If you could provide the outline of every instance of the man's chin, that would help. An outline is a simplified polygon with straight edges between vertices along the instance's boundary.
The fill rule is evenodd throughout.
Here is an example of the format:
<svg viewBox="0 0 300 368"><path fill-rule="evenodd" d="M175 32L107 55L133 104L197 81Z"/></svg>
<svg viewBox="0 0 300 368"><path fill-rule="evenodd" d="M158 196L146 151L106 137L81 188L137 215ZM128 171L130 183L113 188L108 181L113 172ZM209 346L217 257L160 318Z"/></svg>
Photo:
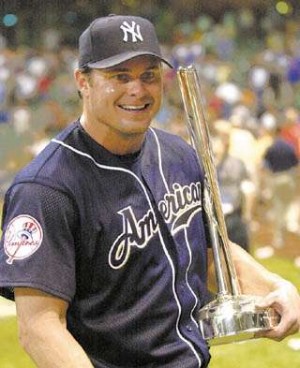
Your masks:
<svg viewBox="0 0 300 368"><path fill-rule="evenodd" d="M151 121L147 120L148 121L143 121L127 122L125 121L122 125L122 132L125 134L131 135L135 135L144 134L148 129L151 124Z"/></svg>

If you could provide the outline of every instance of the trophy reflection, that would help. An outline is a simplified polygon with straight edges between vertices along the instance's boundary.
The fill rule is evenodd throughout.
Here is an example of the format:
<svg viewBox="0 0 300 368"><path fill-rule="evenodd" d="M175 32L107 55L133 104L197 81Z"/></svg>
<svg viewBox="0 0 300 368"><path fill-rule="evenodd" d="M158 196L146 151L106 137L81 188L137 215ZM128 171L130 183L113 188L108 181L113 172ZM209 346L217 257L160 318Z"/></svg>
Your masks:
<svg viewBox="0 0 300 368"><path fill-rule="evenodd" d="M255 338L257 333L263 331L271 329L279 323L279 317L273 308L258 308L257 304L260 298L259 296L241 294L238 280L229 249L229 243L220 197L208 128L204 112L199 80L195 66L190 66L186 68L180 67L177 73L187 119L187 123L191 141L204 172L204 208L207 219L211 242L217 286L217 293L214 299L198 311L198 321L201 332L210 345L215 345L241 341Z"/></svg>

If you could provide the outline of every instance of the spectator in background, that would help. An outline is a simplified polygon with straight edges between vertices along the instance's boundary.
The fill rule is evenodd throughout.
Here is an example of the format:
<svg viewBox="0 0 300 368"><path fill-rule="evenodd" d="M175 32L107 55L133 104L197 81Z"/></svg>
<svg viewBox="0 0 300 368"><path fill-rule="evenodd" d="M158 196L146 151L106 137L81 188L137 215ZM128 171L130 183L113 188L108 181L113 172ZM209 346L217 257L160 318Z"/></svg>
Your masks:
<svg viewBox="0 0 300 368"><path fill-rule="evenodd" d="M272 194L271 199L272 214L274 221L274 228L272 246L275 248L281 248L284 244L284 232L289 227L288 220L288 213L296 197L296 170L298 166L298 159L294 147L283 139L280 135L280 130L275 126L273 130L273 143L267 150L264 156L263 160L265 171L269 178L268 182L271 187Z"/></svg>
<svg viewBox="0 0 300 368"><path fill-rule="evenodd" d="M284 119L283 124L281 128L281 134L280 134L283 139L291 144L294 148L296 152L298 159L300 159L300 124L299 115L298 111L294 108L292 107L288 107L284 112Z"/></svg>
<svg viewBox="0 0 300 368"><path fill-rule="evenodd" d="M278 119L276 113L272 111L265 111L261 116L259 120L259 125L257 129L257 136L255 150L255 158L257 170L257 188L260 188L257 191L257 201L267 202L271 199L272 195L271 189L268 183L269 178L265 175L261 175L261 169L264 156L268 148L272 145L274 137L272 132L276 128Z"/></svg>
<svg viewBox="0 0 300 368"><path fill-rule="evenodd" d="M250 245L249 228L252 218L252 212L254 200L255 188L253 182L251 181L245 165L243 161L229 154L230 146L230 123L225 121L219 121L214 125L216 135L213 138L213 147L216 163L217 174L218 178L222 204L229 239L234 242L240 245L248 252Z"/></svg>
<svg viewBox="0 0 300 368"><path fill-rule="evenodd" d="M230 135L230 139L229 154L232 156L242 160L248 171L251 179L257 186L257 169L255 160L256 142L256 138L252 131L253 129L252 127L254 123L250 111L246 108L241 107L243 106L237 106L233 111L229 119L231 126Z"/></svg>
<svg viewBox="0 0 300 368"><path fill-rule="evenodd" d="M280 135L284 140L292 145L295 151L299 161L300 157L300 126L299 113L297 109L293 107L289 107L284 110L283 124L281 126ZM299 176L296 176L296 184L295 197L289 209L287 216L287 230L293 233L300 234L300 190L299 183L300 185L300 180Z"/></svg>

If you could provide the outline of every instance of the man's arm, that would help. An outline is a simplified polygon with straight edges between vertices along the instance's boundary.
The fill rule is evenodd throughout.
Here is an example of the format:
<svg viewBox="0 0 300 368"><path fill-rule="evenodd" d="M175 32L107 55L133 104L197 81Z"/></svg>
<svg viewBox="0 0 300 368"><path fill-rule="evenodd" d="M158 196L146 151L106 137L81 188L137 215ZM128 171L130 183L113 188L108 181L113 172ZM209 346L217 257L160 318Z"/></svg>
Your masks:
<svg viewBox="0 0 300 368"><path fill-rule="evenodd" d="M263 298L259 305L261 307L272 307L278 312L281 317L280 324L270 331L263 333L260 337L268 337L279 341L291 334L298 332L300 327L300 296L295 286L288 281L283 279L279 276L269 271L256 261L255 259L236 244L230 243L229 247L240 284L242 293L263 296Z"/></svg>
<svg viewBox="0 0 300 368"><path fill-rule="evenodd" d="M21 344L25 350L39 368L80 368L92 368L93 366L83 349L68 331L66 327L66 313L68 306L67 302L55 297L35 289L25 288L15 288L15 298L19 331L19 336Z"/></svg>

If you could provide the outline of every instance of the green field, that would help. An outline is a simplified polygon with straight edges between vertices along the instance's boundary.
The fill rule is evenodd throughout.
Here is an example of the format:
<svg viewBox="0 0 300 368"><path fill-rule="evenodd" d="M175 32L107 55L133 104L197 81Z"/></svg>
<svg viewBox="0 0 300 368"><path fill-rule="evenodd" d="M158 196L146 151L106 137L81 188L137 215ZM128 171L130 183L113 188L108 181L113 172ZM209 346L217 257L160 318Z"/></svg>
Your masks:
<svg viewBox="0 0 300 368"><path fill-rule="evenodd" d="M300 334L297 334L279 343L264 339L256 340L241 343L212 347L211 352L213 357L209 368L296 368L300 367L300 350L293 350L288 346L288 342L292 339L296 338L300 339ZM23 352L18 343L16 321L14 317L0 319L0 368L32 368L35 366ZM275 257L262 262L264 265L271 270L294 282L300 291L300 270L296 268L291 260Z"/></svg>

